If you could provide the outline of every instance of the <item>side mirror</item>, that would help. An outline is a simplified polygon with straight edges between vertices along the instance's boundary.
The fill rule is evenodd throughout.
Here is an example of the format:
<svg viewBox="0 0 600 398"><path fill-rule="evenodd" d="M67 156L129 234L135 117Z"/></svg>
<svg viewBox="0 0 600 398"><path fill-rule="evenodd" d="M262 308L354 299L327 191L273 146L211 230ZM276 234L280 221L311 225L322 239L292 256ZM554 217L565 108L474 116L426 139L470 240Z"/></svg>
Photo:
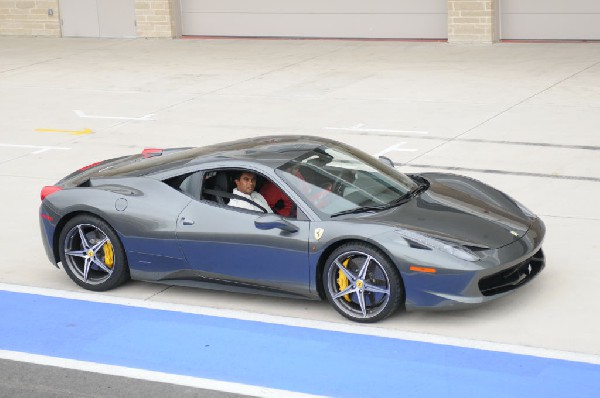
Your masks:
<svg viewBox="0 0 600 398"><path fill-rule="evenodd" d="M378 158L380 162L389 166L393 168L395 167L394 162L389 158L385 156L379 156Z"/></svg>
<svg viewBox="0 0 600 398"><path fill-rule="evenodd" d="M280 229L286 232L292 233L296 232L300 229L291 223L280 216L275 214L267 214L257 218L254 223L257 228L263 230L276 229Z"/></svg>

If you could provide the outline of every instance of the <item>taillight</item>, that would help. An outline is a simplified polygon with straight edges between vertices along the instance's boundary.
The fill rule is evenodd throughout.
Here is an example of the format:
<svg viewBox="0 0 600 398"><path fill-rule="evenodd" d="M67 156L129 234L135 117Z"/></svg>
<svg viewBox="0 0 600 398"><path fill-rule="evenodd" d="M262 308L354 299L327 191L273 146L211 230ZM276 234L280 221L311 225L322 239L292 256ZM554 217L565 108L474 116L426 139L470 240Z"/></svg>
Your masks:
<svg viewBox="0 0 600 398"><path fill-rule="evenodd" d="M41 199L42 201L48 196L62 189L61 187L57 186L44 186L41 191Z"/></svg>
<svg viewBox="0 0 600 398"><path fill-rule="evenodd" d="M152 157L154 156L158 156L162 155L162 153L163 149L155 148L145 148L142 152L143 157L146 158Z"/></svg>
<svg viewBox="0 0 600 398"><path fill-rule="evenodd" d="M94 167L103 163L101 160L100 162L96 162L89 165L83 167L79 169L79 171L83 171L88 169Z"/></svg>

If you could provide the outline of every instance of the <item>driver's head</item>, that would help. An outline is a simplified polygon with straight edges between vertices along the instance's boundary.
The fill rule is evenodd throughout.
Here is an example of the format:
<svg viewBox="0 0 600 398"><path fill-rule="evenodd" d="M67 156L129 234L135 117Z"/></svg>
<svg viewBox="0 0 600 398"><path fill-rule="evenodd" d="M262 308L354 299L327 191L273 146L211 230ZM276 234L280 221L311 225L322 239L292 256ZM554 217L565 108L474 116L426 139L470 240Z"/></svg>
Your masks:
<svg viewBox="0 0 600 398"><path fill-rule="evenodd" d="M237 189L241 192L245 194L250 194L254 191L256 184L256 175L251 172L240 172L234 179Z"/></svg>

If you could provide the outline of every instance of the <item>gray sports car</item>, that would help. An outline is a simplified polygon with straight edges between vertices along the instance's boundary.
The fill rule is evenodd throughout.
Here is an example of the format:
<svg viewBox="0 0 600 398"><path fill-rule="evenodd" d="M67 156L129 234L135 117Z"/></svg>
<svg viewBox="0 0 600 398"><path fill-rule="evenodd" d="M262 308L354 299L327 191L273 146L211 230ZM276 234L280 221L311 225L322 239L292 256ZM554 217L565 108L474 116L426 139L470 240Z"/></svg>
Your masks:
<svg viewBox="0 0 600 398"><path fill-rule="evenodd" d="M532 280L546 264L541 248L545 230L542 220L509 196L472 178L444 173L401 174L389 159L378 159L343 143L311 136L270 136L196 148L146 149L140 154L102 161L85 167L60 180L56 185L44 187L41 194L40 223L45 249L52 264L61 264L73 281L86 289L101 291L119 286L129 278L164 283L328 300L341 315L356 322L374 322L386 318L400 308L453 308L479 304L502 296Z"/></svg>

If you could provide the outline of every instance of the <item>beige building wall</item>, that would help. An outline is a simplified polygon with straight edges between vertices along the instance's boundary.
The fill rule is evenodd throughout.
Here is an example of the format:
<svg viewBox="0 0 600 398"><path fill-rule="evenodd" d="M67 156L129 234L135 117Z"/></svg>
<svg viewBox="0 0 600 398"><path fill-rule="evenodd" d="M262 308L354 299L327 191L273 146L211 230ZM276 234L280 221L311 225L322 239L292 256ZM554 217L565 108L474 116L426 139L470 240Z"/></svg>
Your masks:
<svg viewBox="0 0 600 398"><path fill-rule="evenodd" d="M0 0L0 36L40 36L61 37L59 10L59 0ZM492 43L498 41L498 6L499 0L448 0L448 41L452 43ZM177 37L181 35L180 28L180 0L135 0L135 11L138 37L159 38ZM53 15L48 15L51 9Z"/></svg>
<svg viewBox="0 0 600 398"><path fill-rule="evenodd" d="M58 0L0 0L0 36L38 36L61 37L58 7Z"/></svg>
<svg viewBox="0 0 600 398"><path fill-rule="evenodd" d="M448 0L448 41L452 43L492 43L498 41L499 36L498 32L499 18L499 0Z"/></svg>
<svg viewBox="0 0 600 398"><path fill-rule="evenodd" d="M178 20L176 11L179 6L179 0L135 0L135 8L137 28L137 33L138 37L158 38L163 37L175 37L179 36L178 31Z"/></svg>

